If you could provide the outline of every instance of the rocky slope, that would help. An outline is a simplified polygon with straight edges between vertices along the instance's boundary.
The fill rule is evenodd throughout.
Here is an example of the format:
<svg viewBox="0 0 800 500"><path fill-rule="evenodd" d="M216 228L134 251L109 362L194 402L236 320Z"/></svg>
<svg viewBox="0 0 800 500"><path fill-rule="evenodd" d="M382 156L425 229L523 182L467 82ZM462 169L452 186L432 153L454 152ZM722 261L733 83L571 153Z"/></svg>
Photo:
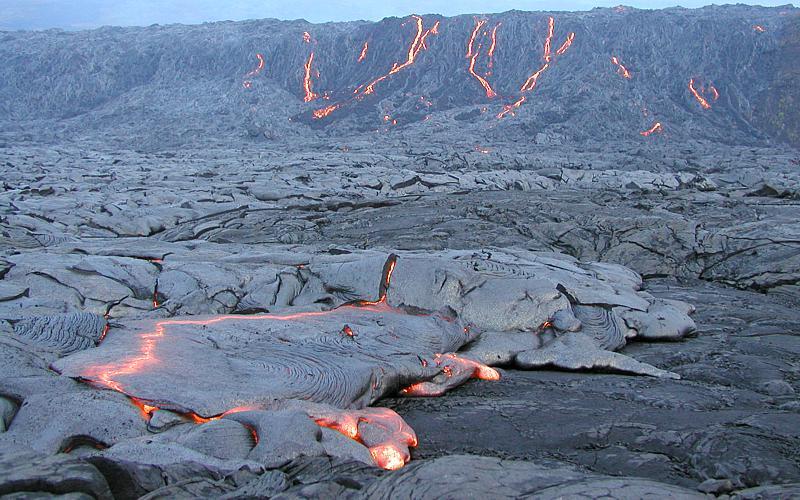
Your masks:
<svg viewBox="0 0 800 500"><path fill-rule="evenodd" d="M308 136L310 127L324 135L342 136L398 128L417 138L455 127L469 136L529 140L543 132L556 141L683 141L691 137L726 143L761 143L772 137L795 140L791 131L776 123L775 114L791 108L791 87L771 85L775 78L788 82L798 9L728 6L689 10L644 11L631 8L600 9L578 13L510 12L496 15L444 18L434 15L380 21L317 25L269 20L139 28L106 28L82 32L8 32L0 34L0 113L3 130L15 137L113 137L142 149L253 136ZM495 116L524 96L527 101L500 120ZM313 113L329 106L339 107L324 119L314 119ZM646 139L639 134L658 123L663 126ZM698 96L689 89L690 80Z"/></svg>

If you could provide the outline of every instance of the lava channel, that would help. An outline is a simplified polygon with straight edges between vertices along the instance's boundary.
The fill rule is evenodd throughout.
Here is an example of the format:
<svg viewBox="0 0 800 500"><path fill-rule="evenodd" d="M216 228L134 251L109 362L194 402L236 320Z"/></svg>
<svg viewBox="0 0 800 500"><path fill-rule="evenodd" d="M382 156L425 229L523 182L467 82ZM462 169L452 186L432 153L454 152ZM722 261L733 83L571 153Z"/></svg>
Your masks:
<svg viewBox="0 0 800 500"><path fill-rule="evenodd" d="M657 121L650 129L640 132L640 135L647 137L655 133L663 133L663 127L661 123Z"/></svg>
<svg viewBox="0 0 800 500"><path fill-rule="evenodd" d="M617 68L617 73L621 76L626 79L632 79L632 76L628 69L624 66L616 56L612 56L611 61Z"/></svg>
<svg viewBox="0 0 800 500"><path fill-rule="evenodd" d="M711 109L711 105L708 102L694 86L695 81L692 77L688 83L688 87L691 93L704 110L707 110Z"/></svg>
<svg viewBox="0 0 800 500"><path fill-rule="evenodd" d="M357 60L357 62L362 63L366 58L368 53L369 45L368 41L365 41L363 47Z"/></svg>
<svg viewBox="0 0 800 500"><path fill-rule="evenodd" d="M485 91L487 98L495 98L497 94L486 79L475 71L475 67L483 44L479 44L475 49L476 38L483 27L488 21L482 20L475 19L476 23L468 42L467 58L469 59L468 73L478 81ZM489 51L490 54L489 59L491 65L492 55L497 42L493 41ZM497 40L495 39L497 26L493 34L493 40Z"/></svg>

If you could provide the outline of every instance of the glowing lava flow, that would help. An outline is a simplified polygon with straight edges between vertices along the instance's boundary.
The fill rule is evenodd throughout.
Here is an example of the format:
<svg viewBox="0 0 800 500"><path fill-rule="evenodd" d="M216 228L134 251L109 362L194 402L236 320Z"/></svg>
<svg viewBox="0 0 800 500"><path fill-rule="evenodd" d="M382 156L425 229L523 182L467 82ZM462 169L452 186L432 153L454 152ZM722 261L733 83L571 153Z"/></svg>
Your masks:
<svg viewBox="0 0 800 500"><path fill-rule="evenodd" d="M303 35L303 39L304 43L310 44L313 41L309 32L304 32Z"/></svg>
<svg viewBox="0 0 800 500"><path fill-rule="evenodd" d="M611 56L611 63L618 67L617 72L621 77L628 79L632 79L632 76L628 70L619 60L616 56Z"/></svg>
<svg viewBox="0 0 800 500"><path fill-rule="evenodd" d="M368 41L365 41L363 47L359 56L357 62L361 63L366 59L368 51L369 45Z"/></svg>
<svg viewBox="0 0 800 500"><path fill-rule="evenodd" d="M698 102L699 102L703 109L707 110L711 109L711 106L705 98L695 89L694 84L694 79L692 78L689 82L688 87L690 91Z"/></svg>
<svg viewBox="0 0 800 500"><path fill-rule="evenodd" d="M659 133L663 132L663 127L661 123L657 122L649 129L645 131L640 132L640 135L647 137L657 132Z"/></svg>
<svg viewBox="0 0 800 500"><path fill-rule="evenodd" d="M493 29L491 35L491 44L488 53L489 60L488 65L488 70L485 76L490 76L492 72L491 71L494 66L494 56L497 46L497 33L498 29L502 26L502 22L498 22Z"/></svg>
<svg viewBox="0 0 800 500"><path fill-rule="evenodd" d="M713 97L713 99L715 102L719 99L720 95L718 91L714 85L709 85L709 86L708 90L712 93Z"/></svg>
<svg viewBox="0 0 800 500"><path fill-rule="evenodd" d="M245 75L243 83L243 88L250 89L252 86L252 79L256 76L262 71L265 66L265 61L262 54L258 53L256 56L259 62L257 68L251 71Z"/></svg>
<svg viewBox="0 0 800 500"><path fill-rule="evenodd" d="M553 17L549 17L548 22L548 33L544 44L543 55L544 63L539 69L529 76L520 89L522 96L511 104L505 105L503 110L496 116L499 120L510 114L513 116L515 112L527 99L524 94L535 89L541 75L548 69L553 61L552 46L552 41L554 36L555 22ZM575 37L575 32L570 32L566 40L556 52L557 57L565 54L572 44Z"/></svg>
<svg viewBox="0 0 800 500"><path fill-rule="evenodd" d="M315 54L314 54L313 50L304 66L304 71L303 88L305 93L304 102L310 102L318 98L317 94L313 92L312 87L312 67Z"/></svg>
<svg viewBox="0 0 800 500"><path fill-rule="evenodd" d="M753 30L759 33L763 33L767 31L766 30L763 26L759 25L754 25L753 28Z"/></svg>
<svg viewBox="0 0 800 500"><path fill-rule="evenodd" d="M401 64L395 63L390 71L386 74L377 78L363 87L363 95L369 95L373 93L377 84L389 78L393 75L413 65L420 51L427 48L426 39L431 34L438 34L438 30L440 23L438 20L431 29L425 30L423 20L420 16L414 15L410 17L414 19L416 26L416 34L414 39L409 47L406 61Z"/></svg>
<svg viewBox="0 0 800 500"><path fill-rule="evenodd" d="M484 89L488 98L493 98L497 95L487 80L475 71L476 62L480 54L481 45L479 44L476 50L474 46L477 36L482 27L486 24L486 20L476 20L476 24L471 34L468 44L467 56L470 61L468 68L469 74L477 80ZM494 48L490 48L490 53L493 53Z"/></svg>
<svg viewBox="0 0 800 500"><path fill-rule="evenodd" d="M327 117L339 108L341 104L335 104L316 110L314 110L312 114L315 119L319 119Z"/></svg>

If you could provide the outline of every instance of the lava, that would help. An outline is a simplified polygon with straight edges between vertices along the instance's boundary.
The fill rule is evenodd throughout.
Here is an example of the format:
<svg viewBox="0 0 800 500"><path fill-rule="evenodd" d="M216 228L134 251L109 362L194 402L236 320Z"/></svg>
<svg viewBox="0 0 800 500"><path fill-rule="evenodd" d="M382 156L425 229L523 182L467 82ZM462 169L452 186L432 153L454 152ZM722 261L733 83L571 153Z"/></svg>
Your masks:
<svg viewBox="0 0 800 500"><path fill-rule="evenodd" d="M753 30L757 32L762 33L766 32L766 29L761 25L754 25L753 28Z"/></svg>
<svg viewBox="0 0 800 500"><path fill-rule="evenodd" d="M438 29L440 24L437 20L433 27L424 31L424 24L423 20L420 16L412 15L416 25L416 34L414 39L408 49L406 61L401 64L394 63L391 70L387 73L375 79L371 82L363 87L363 95L369 95L373 93L377 84L389 78L393 75L413 65L420 51L427 48L426 42L427 38L430 34L438 34Z"/></svg>
<svg viewBox="0 0 800 500"><path fill-rule="evenodd" d="M310 102L318 98L318 94L314 93L312 89L312 67L315 54L312 50L309 56L307 61L304 66L304 71L303 88L305 93L304 102Z"/></svg>
<svg viewBox="0 0 800 500"><path fill-rule="evenodd" d="M551 62L554 62L552 51L552 41L554 36L555 26L555 22L553 17L548 17L548 33L544 44L543 53L544 64L536 71L528 77L519 90L523 95L513 103L508 105L504 105L503 110L496 116L499 120L510 114L513 116L515 112L527 99L524 94L535 89L540 77L546 70L550 68ZM556 52L557 57L565 54L572 44L575 38L574 32L570 32L566 40Z"/></svg>
<svg viewBox="0 0 800 500"><path fill-rule="evenodd" d="M435 354L433 360L437 367L441 368L441 373L448 379L458 376L460 381L466 378L472 378L489 381L499 381L501 377L498 371L479 362L460 357L453 353L446 354ZM447 386L437 383L428 381L413 384L401 390L400 393L405 396L420 397L429 397L442 395L446 391Z"/></svg>
<svg viewBox="0 0 800 500"><path fill-rule="evenodd" d="M628 79L632 79L632 75L628 70L619 60L616 56L611 56L611 63L618 67L617 73L624 78Z"/></svg>
<svg viewBox="0 0 800 500"><path fill-rule="evenodd" d="M361 63L366 59L368 51L369 46L368 41L365 41L362 49L358 58L357 62Z"/></svg>
<svg viewBox="0 0 800 500"><path fill-rule="evenodd" d="M498 22L493 29L491 33L491 42L488 54L489 59L488 66L489 71L487 71L486 76L491 76L491 71L494 66L494 56L497 46L497 35L498 29L502 26L502 22Z"/></svg>
<svg viewBox="0 0 800 500"><path fill-rule="evenodd" d="M554 35L554 29L555 25L553 17L549 17L548 26L548 34L545 41L544 48L544 52L543 57L546 63L550 62L552 57L551 52L551 47L552 39Z"/></svg>
<svg viewBox="0 0 800 500"><path fill-rule="evenodd" d="M710 85L708 89L712 94L713 96L713 100L716 101L719 99L720 95L720 94L714 85Z"/></svg>
<svg viewBox="0 0 800 500"><path fill-rule="evenodd" d="M308 44L309 44L312 42L312 38L309 32L307 32L307 31L303 33L303 41Z"/></svg>
<svg viewBox="0 0 800 500"><path fill-rule="evenodd" d="M556 55L563 55L571 46L573 42L575 37L575 33L571 32L568 36L567 40L563 43L561 47L556 51Z"/></svg>
<svg viewBox="0 0 800 500"><path fill-rule="evenodd" d="M484 89L488 98L493 98L498 95L486 79L475 71L476 64L483 44L479 44L476 50L475 45L476 39L482 27L486 25L487 21L475 19L476 23L468 41L467 48L467 57L469 61L468 71L471 76L477 80ZM489 59L488 67L491 68L493 65L493 57L496 46L496 32L501 23L498 23L492 32L492 42L488 53ZM487 71L486 75L490 75L490 71Z"/></svg>
<svg viewBox="0 0 800 500"><path fill-rule="evenodd" d="M690 91L701 106L705 110L711 109L711 105L708 102L697 90L694 86L695 81L692 77L689 82L688 87Z"/></svg>
<svg viewBox="0 0 800 500"><path fill-rule="evenodd" d="M663 132L663 127L661 123L660 122L656 122L650 129L640 132L640 135L647 137L651 135L656 132L661 133Z"/></svg>
<svg viewBox="0 0 800 500"><path fill-rule="evenodd" d="M312 114L314 119L320 119L324 118L328 116L338 109L342 105L338 104L334 104L317 110L314 110Z"/></svg>
<svg viewBox="0 0 800 500"><path fill-rule="evenodd" d="M380 445L370 448L370 453L374 461L382 468L388 470L397 470L401 468L406 464L406 460L403 455L402 451L392 444L387 444L383 445Z"/></svg>
<svg viewBox="0 0 800 500"><path fill-rule="evenodd" d="M243 85L244 88L248 89L252 87L252 79L260 73L264 69L265 65L265 61L262 54L258 53L256 56L258 60L258 66L253 70L246 74L244 78ZM150 262L154 262L158 259L155 259Z"/></svg>

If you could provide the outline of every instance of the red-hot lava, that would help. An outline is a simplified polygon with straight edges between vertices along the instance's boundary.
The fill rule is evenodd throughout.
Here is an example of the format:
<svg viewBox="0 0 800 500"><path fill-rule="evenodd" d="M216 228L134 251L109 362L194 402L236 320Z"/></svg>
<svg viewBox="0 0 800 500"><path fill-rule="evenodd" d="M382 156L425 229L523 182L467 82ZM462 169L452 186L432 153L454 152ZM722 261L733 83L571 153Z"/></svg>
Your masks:
<svg viewBox="0 0 800 500"><path fill-rule="evenodd" d="M433 359L436 366L441 368L441 372L447 378L451 378L457 373L468 378L472 378L489 381L499 381L501 377L498 371L481 363L468 359L460 357L453 353L446 354L436 354ZM446 390L442 385L431 382L418 382L399 391L406 396L422 397L439 396ZM422 359L423 366L427 366L427 361Z"/></svg>
<svg viewBox="0 0 800 500"><path fill-rule="evenodd" d="M759 25L754 25L753 28L753 30L757 32L762 33L766 32L766 30L763 26Z"/></svg>
<svg viewBox="0 0 800 500"><path fill-rule="evenodd" d="M312 114L315 119L319 119L324 118L328 116L335 111L342 105L339 104L335 104L316 110L314 110Z"/></svg>
<svg viewBox="0 0 800 500"><path fill-rule="evenodd" d="M720 94L714 85L709 85L708 90L712 95L712 97L715 102L719 99L720 95Z"/></svg>
<svg viewBox="0 0 800 500"><path fill-rule="evenodd" d="M688 87L690 91L695 98L703 109L707 110L711 109L711 105L707 101L694 86L695 81L692 77L689 82Z"/></svg>
<svg viewBox="0 0 800 500"><path fill-rule="evenodd" d="M467 56L469 59L468 73L477 80L484 89L488 98L494 98L497 94L486 79L475 71L476 63L483 45L479 43L477 49L475 46L476 38L481 29L487 22L486 20L481 20L475 19L476 24L471 34L468 44ZM490 46L490 65L494 48L494 41L491 48Z"/></svg>
<svg viewBox="0 0 800 500"><path fill-rule="evenodd" d="M309 44L312 42L312 38L309 32L304 32L303 35L303 41L308 44Z"/></svg>
<svg viewBox="0 0 800 500"><path fill-rule="evenodd" d="M488 70L485 76L490 76L492 72L494 65L494 55L497 48L497 35L498 29L502 26L502 22L498 22L493 29L491 33L491 42L490 47L488 53L489 60L488 65Z"/></svg>
<svg viewBox="0 0 800 500"><path fill-rule="evenodd" d="M248 89L252 87L252 78L256 77L262 71L265 66L265 61L262 54L258 53L256 56L258 60L258 66L253 70L246 74L244 78L243 85L244 88Z"/></svg>
<svg viewBox="0 0 800 500"><path fill-rule="evenodd" d="M653 134L654 133L662 133L663 131L663 127L661 123L657 121L650 129L640 132L640 135L647 137Z"/></svg>
<svg viewBox="0 0 800 500"><path fill-rule="evenodd" d="M365 41L357 61L361 63L366 59L368 51L369 45L368 41Z"/></svg>
<svg viewBox="0 0 800 500"><path fill-rule="evenodd" d="M617 73L624 78L628 79L632 79L632 76L628 69L622 64L616 56L612 56L611 61L617 68Z"/></svg>
<svg viewBox="0 0 800 500"><path fill-rule="evenodd" d="M427 38L430 34L438 34L438 29L441 23L437 20L433 27L425 31L423 19L419 16L413 15L416 27L416 34L414 39L408 49L406 61L401 64L394 63L391 70L387 73L375 79L371 82L363 87L363 95L369 95L373 93L377 84L389 78L393 75L413 65L420 51L427 48L426 42Z"/></svg>
<svg viewBox="0 0 800 500"><path fill-rule="evenodd" d="M510 114L513 116L515 112L527 99L524 94L535 89L539 79L543 73L547 70L554 61L552 51L552 41L554 36L555 26L555 22L553 17L548 17L548 31L543 50L543 55L544 63L539 69L529 76L520 89L520 91L523 95L510 105L504 105L503 110L496 116L499 120ZM566 40L556 52L557 57L565 54L571 46L576 36L572 31L568 36Z"/></svg>
<svg viewBox="0 0 800 500"><path fill-rule="evenodd" d="M315 54L312 50L304 66L304 70L303 89L305 94L304 98L304 102L310 102L318 98L318 94L313 92L312 69Z"/></svg>

